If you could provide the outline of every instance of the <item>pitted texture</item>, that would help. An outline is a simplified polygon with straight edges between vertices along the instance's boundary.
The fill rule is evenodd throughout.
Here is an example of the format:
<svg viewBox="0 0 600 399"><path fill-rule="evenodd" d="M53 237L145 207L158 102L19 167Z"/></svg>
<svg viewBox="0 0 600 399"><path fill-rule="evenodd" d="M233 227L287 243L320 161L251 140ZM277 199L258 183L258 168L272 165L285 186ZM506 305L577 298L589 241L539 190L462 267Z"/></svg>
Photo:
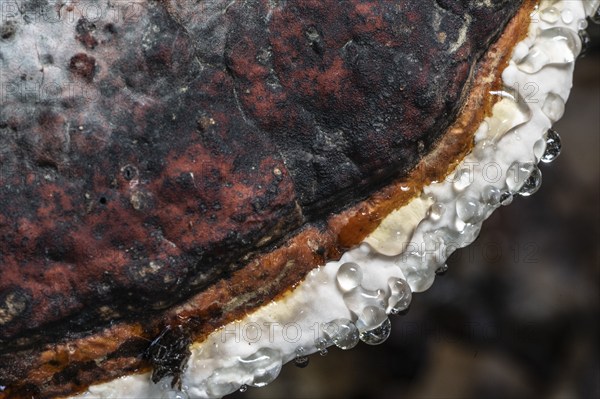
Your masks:
<svg viewBox="0 0 600 399"><path fill-rule="evenodd" d="M3 90L0 114L0 351L6 353L65 338L67 330L76 337L123 318L143 319L207 287L243 265L256 253L267 251L307 223L318 222L394 179L406 175L437 141L459 111L475 64L519 6L518 1L486 6L478 3L421 1L205 1L199 4L174 1L124 3L98 1L99 14L72 5L48 5L44 2L28 2L3 20L0 56ZM19 374L0 369L0 376Z"/></svg>

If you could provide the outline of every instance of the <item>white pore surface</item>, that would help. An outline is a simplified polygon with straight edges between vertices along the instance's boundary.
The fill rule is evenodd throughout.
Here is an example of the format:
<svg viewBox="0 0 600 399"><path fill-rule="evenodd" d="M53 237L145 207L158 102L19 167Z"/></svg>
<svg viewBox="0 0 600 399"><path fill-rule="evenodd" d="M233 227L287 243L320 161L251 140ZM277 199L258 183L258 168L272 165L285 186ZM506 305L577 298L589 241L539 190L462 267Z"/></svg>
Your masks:
<svg viewBox="0 0 600 399"><path fill-rule="evenodd" d="M456 173L445 180L425 187L422 197L399 213L407 217L391 217L365 243L345 253L340 260L315 269L288 295L213 333L204 342L192 345L192 353L182 378L182 391L170 389L170 378L153 385L148 374L126 376L108 383L93 386L79 397L94 398L207 398L220 397L247 385L262 386L274 379L284 363L335 344L346 349L356 345L359 332L362 340L372 344L382 343L390 332L386 313L405 308L410 298L410 291L401 293L405 280L413 292L423 292L433 283L436 271L453 251L469 244L477 237L482 223L496 208L511 201L513 195L530 195L540 186L541 176L537 164L543 156L546 162L556 155L550 144L546 147L548 128L562 116L572 83L574 61L580 50L579 30L586 27L585 16L593 11L588 1L543 1L534 14L528 37L516 46L512 59L503 74L504 91L491 94L503 97L493 108L493 115L482 123L475 136L475 148L456 169ZM346 331L332 331L328 327L333 320ZM338 273L340 266L350 262L359 266L347 265Z"/></svg>

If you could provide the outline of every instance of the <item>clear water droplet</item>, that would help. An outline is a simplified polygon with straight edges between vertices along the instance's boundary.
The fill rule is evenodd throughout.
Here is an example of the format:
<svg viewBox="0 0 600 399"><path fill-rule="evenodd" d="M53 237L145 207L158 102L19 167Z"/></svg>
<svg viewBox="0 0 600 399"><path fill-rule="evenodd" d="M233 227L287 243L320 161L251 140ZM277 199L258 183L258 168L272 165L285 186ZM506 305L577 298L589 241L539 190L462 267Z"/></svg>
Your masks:
<svg viewBox="0 0 600 399"><path fill-rule="evenodd" d="M572 23L574 19L572 10L571 10L567 8L565 9L563 9L561 13L561 17L564 23L568 24Z"/></svg>
<svg viewBox="0 0 600 399"><path fill-rule="evenodd" d="M384 321L378 326L369 330L366 330L360 333L360 340L367 344L372 345L377 345L381 344L387 340L390 335L391 331L391 323L390 319L386 317Z"/></svg>
<svg viewBox="0 0 600 399"><path fill-rule="evenodd" d="M429 216L432 220L437 221L442 217L445 211L445 206L441 203L437 203L436 201L431 207L429 211Z"/></svg>
<svg viewBox="0 0 600 399"><path fill-rule="evenodd" d="M427 267L423 267L423 256L410 255L404 263L402 267L402 271L406 280L410 287L412 292L422 292L431 287L435 278L434 270ZM447 231L452 231L454 230L441 228Z"/></svg>
<svg viewBox="0 0 600 399"><path fill-rule="evenodd" d="M553 161L560 155L562 147L561 140L559 135L554 129L549 129L546 134L546 146L545 151L543 155L540 160L545 163L549 163Z"/></svg>
<svg viewBox="0 0 600 399"><path fill-rule="evenodd" d="M436 275L442 275L446 273L448 269L448 266L449 265L445 264L441 266L435 271Z"/></svg>
<svg viewBox="0 0 600 399"><path fill-rule="evenodd" d="M240 386L239 391L242 392L242 393L247 391L248 387L248 386L244 384Z"/></svg>
<svg viewBox="0 0 600 399"><path fill-rule="evenodd" d="M468 223L475 223L481 221L483 217L482 213L482 209L478 200L467 196L460 196L456 201L456 209L457 215L463 222Z"/></svg>
<svg viewBox="0 0 600 399"><path fill-rule="evenodd" d="M327 354L327 348L334 343L331 340L324 337L319 337L315 339L315 346L316 348L320 353L322 356L324 351L325 354Z"/></svg>
<svg viewBox="0 0 600 399"><path fill-rule="evenodd" d="M388 300L388 306L387 311L393 314L397 314L407 309L410 305L412 298L412 292L409 285L405 280L398 278L393 277L388 280L388 285L390 288L391 294Z"/></svg>
<svg viewBox="0 0 600 399"><path fill-rule="evenodd" d="M579 55L580 58L585 57L589 51L591 46L591 38L589 34L585 29L581 29L580 31L579 29L579 37L581 41L581 51Z"/></svg>
<svg viewBox="0 0 600 399"><path fill-rule="evenodd" d="M238 389L238 384L233 382L235 379L239 370L235 367L230 368L218 369L213 372L213 373L206 381L206 389L208 394L212 397L221 397L234 392Z"/></svg>
<svg viewBox="0 0 600 399"><path fill-rule="evenodd" d="M531 195L538 191L541 186L542 182L542 174L539 168L535 166L530 175L522 186L518 192L519 195L526 197Z"/></svg>
<svg viewBox="0 0 600 399"><path fill-rule="evenodd" d="M357 264L352 262L343 263L339 268L336 276L338 284L341 290L347 292L359 286L362 281L363 277L362 268Z"/></svg>
<svg viewBox="0 0 600 399"><path fill-rule="evenodd" d="M539 162L544 154L546 146L546 141L543 137L539 139L534 143L533 152L534 156L537 162Z"/></svg>
<svg viewBox="0 0 600 399"><path fill-rule="evenodd" d="M552 6L552 7L545 8L545 9L540 12L541 19L546 22L551 24L555 24L558 20L560 16L559 12L557 8Z"/></svg>
<svg viewBox="0 0 600 399"><path fill-rule="evenodd" d="M507 192L502 193L500 200L501 205L506 206L510 205L513 201L514 198L511 192L505 191Z"/></svg>
<svg viewBox="0 0 600 399"><path fill-rule="evenodd" d="M382 307L372 306L366 306L363 310L358 319L356 323L356 326L359 332L362 332L376 327L380 325L387 317L386 313Z"/></svg>
<svg viewBox="0 0 600 399"><path fill-rule="evenodd" d="M514 193L518 192L521 187L526 181L533 170L535 164L531 163L523 163L516 161L509 167L507 173L507 177L506 184L510 192Z"/></svg>
<svg viewBox="0 0 600 399"><path fill-rule="evenodd" d="M306 350L302 347L298 347L295 352L296 352L296 357L294 360L295 367L304 368L309 365L309 358L306 354Z"/></svg>
<svg viewBox="0 0 600 399"><path fill-rule="evenodd" d="M344 294L343 297L345 303L348 308L355 313L358 314L367 306L376 306L383 307L385 303L386 294L382 289L372 290L364 289L361 285Z"/></svg>
<svg viewBox="0 0 600 399"><path fill-rule="evenodd" d="M324 348L324 349L319 350L319 354L322 356L326 356L328 353L328 349Z"/></svg>
<svg viewBox="0 0 600 399"><path fill-rule="evenodd" d="M257 352L245 358L239 360L243 368L254 374L254 379L251 385L257 387L262 387L273 381L280 373L282 365L282 358L280 352L277 350L269 348L260 348Z"/></svg>
<svg viewBox="0 0 600 399"><path fill-rule="evenodd" d="M559 120L563 116L565 109L565 103L563 99L558 95L554 93L549 93L546 98L542 107L543 112L553 123Z"/></svg>
<svg viewBox="0 0 600 399"><path fill-rule="evenodd" d="M462 241L459 243L460 247L465 247L472 243L478 236L481 230L481 223L473 224L467 223L461 234Z"/></svg>
<svg viewBox="0 0 600 399"><path fill-rule="evenodd" d="M567 28L559 27L554 27L541 31L535 44L531 47L529 53L517 65L520 70L526 73L532 74L537 72L547 65L564 65L574 63L576 56L580 53L581 47L581 43L579 39L573 31Z"/></svg>
<svg viewBox="0 0 600 399"><path fill-rule="evenodd" d="M473 181L473 177L472 177L470 169L466 168L461 168L455 173L453 182L454 189L459 192L460 192L467 188Z"/></svg>
<svg viewBox="0 0 600 399"><path fill-rule="evenodd" d="M502 193L501 190L496 187L489 185L484 187L482 197L485 202L489 205L493 206L497 206L502 201L500 201Z"/></svg>
<svg viewBox="0 0 600 399"><path fill-rule="evenodd" d="M341 349L346 350L351 349L357 345L359 340L359 333L357 328L353 322L347 319L337 319L325 324L323 327L324 332L329 336L334 344Z"/></svg>

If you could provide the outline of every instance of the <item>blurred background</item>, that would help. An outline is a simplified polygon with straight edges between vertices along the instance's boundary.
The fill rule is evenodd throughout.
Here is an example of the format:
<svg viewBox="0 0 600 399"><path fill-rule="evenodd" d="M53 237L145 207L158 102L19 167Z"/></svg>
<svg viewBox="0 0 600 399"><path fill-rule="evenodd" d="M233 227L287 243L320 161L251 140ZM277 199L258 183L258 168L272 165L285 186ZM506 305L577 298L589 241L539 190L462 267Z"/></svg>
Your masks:
<svg viewBox="0 0 600 399"><path fill-rule="evenodd" d="M577 61L574 85L564 118L554 126L562 137L563 154L550 165L541 165L544 181L540 190L531 198L517 198L510 206L499 209L485 223L480 236L474 244L454 254L448 261L449 269L428 291L414 296L408 315L392 317L392 332L388 341L378 347L361 344L347 352L331 347L327 356L311 355L308 367L301 369L291 364L284 366L280 377L267 387L234 394L230 398L378 398L600 398L599 292L600 278L600 26L591 24L589 31L592 41L586 55Z"/></svg>

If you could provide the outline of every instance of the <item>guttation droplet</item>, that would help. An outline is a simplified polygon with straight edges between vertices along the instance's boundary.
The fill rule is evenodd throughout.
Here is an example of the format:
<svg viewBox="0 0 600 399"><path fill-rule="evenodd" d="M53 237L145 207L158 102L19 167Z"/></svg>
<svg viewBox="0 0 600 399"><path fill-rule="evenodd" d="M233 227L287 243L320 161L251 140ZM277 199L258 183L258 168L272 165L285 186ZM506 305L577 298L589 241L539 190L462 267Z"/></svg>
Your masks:
<svg viewBox="0 0 600 399"><path fill-rule="evenodd" d="M478 200L467 196L460 196L456 202L456 209L457 215L463 222L468 223L476 223L480 221L483 217L481 208Z"/></svg>
<svg viewBox="0 0 600 399"><path fill-rule="evenodd" d="M506 206L511 204L513 200L514 197L513 196L510 192L506 191L507 192L502 193L500 199L500 201L501 205Z"/></svg>
<svg viewBox="0 0 600 399"><path fill-rule="evenodd" d="M453 186L455 190L460 192L466 189L473 181L472 177L471 172L468 168L462 168L455 173Z"/></svg>
<svg viewBox="0 0 600 399"><path fill-rule="evenodd" d="M448 269L448 266L449 265L445 264L441 266L435 271L436 275L442 275L446 273Z"/></svg>
<svg viewBox="0 0 600 399"><path fill-rule="evenodd" d="M387 340L390 335L391 331L391 323L390 319L386 317L384 321L378 326L369 330L364 331L360 333L360 339L365 343L371 345L377 345L381 344Z"/></svg>
<svg viewBox="0 0 600 399"><path fill-rule="evenodd" d="M412 298L412 293L409 284L405 280L398 278L393 277L388 280L388 285L390 288L391 294L388 300L388 312L393 314L397 314L407 309L410 305Z"/></svg>
<svg viewBox="0 0 600 399"><path fill-rule="evenodd" d="M549 163L556 159L560 154L562 149L562 145L560 137L558 133L552 129L548 129L546 136L546 148L544 153L540 160L545 163Z"/></svg>
<svg viewBox="0 0 600 399"><path fill-rule="evenodd" d="M543 137L535 141L533 148L533 152L535 159L539 162L544 154L546 147L546 139Z"/></svg>
<svg viewBox="0 0 600 399"><path fill-rule="evenodd" d="M517 65L520 70L526 73L532 74L537 72L547 65L564 65L574 63L576 56L581 52L581 43L575 32L570 29L561 27L554 27L542 31L538 37L536 44L534 44L527 55Z"/></svg>
<svg viewBox="0 0 600 399"><path fill-rule="evenodd" d="M530 175L534 168L534 164L529 162L523 163L516 161L512 163L507 172L506 184L510 192L514 193L518 192Z"/></svg>
<svg viewBox="0 0 600 399"><path fill-rule="evenodd" d="M366 306L373 306L384 307L386 300L386 293L383 289L369 290L359 286L343 294L344 303L345 303L349 310L359 315Z"/></svg>
<svg viewBox="0 0 600 399"><path fill-rule="evenodd" d="M309 358L310 357L306 356L306 352L304 348L302 347L298 347L295 352L296 352L296 357L294 361L295 366L301 368L305 368L309 363Z"/></svg>
<svg viewBox="0 0 600 399"><path fill-rule="evenodd" d="M551 24L555 24L558 20L560 16L560 14L557 8L552 6L544 9L540 12L540 15L542 20Z"/></svg>
<svg viewBox="0 0 600 399"><path fill-rule="evenodd" d="M357 264L352 262L343 263L339 268L336 276L338 284L342 291L347 292L357 287L361 284L363 277L362 268Z"/></svg>
<svg viewBox="0 0 600 399"><path fill-rule="evenodd" d="M572 23L574 18L573 13L570 9L566 8L568 9L563 9L561 13L561 17L564 23L568 24Z"/></svg>
<svg viewBox="0 0 600 399"><path fill-rule="evenodd" d="M239 391L243 393L244 392L246 392L248 388L247 385L243 384L244 385L240 386Z"/></svg>
<svg viewBox="0 0 600 399"><path fill-rule="evenodd" d="M351 320L340 318L342 319L337 319L325 324L323 327L325 333L338 348L345 350L351 349L357 345L359 340L359 333L356 326Z"/></svg>
<svg viewBox="0 0 600 399"><path fill-rule="evenodd" d="M319 337L315 339L315 346L319 352L320 355L323 356L327 355L328 352L327 347L333 344L334 343L323 337Z"/></svg>
<svg viewBox="0 0 600 399"><path fill-rule="evenodd" d="M378 327L387 317L387 315L382 307L374 306L366 306L360 314L356 322L356 327L360 333Z"/></svg>
<svg viewBox="0 0 600 399"><path fill-rule="evenodd" d="M224 368L215 370L211 376L206 380L206 387L208 396L221 397L234 392L239 389L238 384L234 382L235 380L235 376L239 375L239 369L234 367L230 368Z"/></svg>
<svg viewBox="0 0 600 399"><path fill-rule="evenodd" d="M445 206L441 203L434 203L431 207L429 211L429 216L432 220L437 221L442 217L445 211Z"/></svg>
<svg viewBox="0 0 600 399"><path fill-rule="evenodd" d="M541 186L542 182L542 174L539 168L535 166L532 171L530 175L525 182L518 192L519 195L526 197L531 195L538 191Z"/></svg>
<svg viewBox="0 0 600 399"><path fill-rule="evenodd" d="M542 111L552 122L556 122L563 116L565 108L565 103L563 99L558 95L554 93L549 93L544 101L544 103L542 106Z"/></svg>
<svg viewBox="0 0 600 399"><path fill-rule="evenodd" d="M484 187L483 194L482 196L485 202L489 205L493 206L497 206L500 202L501 197L502 193L500 189L491 185L489 185Z"/></svg>
<svg viewBox="0 0 600 399"><path fill-rule="evenodd" d="M254 373L254 379L251 385L257 387L262 387L273 381L280 373L282 365L282 358L279 351L269 348L261 348L255 353L245 358L239 360L243 368Z"/></svg>
<svg viewBox="0 0 600 399"><path fill-rule="evenodd" d="M584 57L589 52L591 44L591 39L589 34L585 29L581 29L580 31L579 29L579 37L581 41L581 51L579 55L580 58Z"/></svg>

